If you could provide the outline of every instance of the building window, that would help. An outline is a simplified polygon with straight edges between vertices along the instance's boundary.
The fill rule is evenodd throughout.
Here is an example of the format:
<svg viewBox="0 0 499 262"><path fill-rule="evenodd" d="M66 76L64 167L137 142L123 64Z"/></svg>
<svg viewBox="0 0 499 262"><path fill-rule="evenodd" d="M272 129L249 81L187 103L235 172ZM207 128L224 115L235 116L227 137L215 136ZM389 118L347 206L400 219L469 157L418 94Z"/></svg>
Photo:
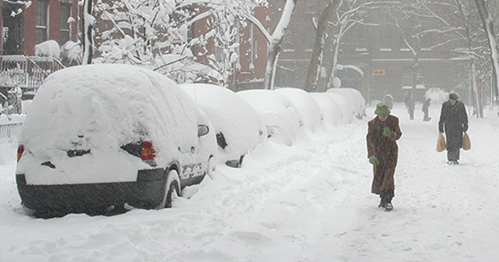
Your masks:
<svg viewBox="0 0 499 262"><path fill-rule="evenodd" d="M317 3L314 1L307 1L306 4L305 8L305 12L308 14L315 14L317 11Z"/></svg>
<svg viewBox="0 0 499 262"><path fill-rule="evenodd" d="M292 40L295 39L296 39L294 34L292 30L291 29L287 31L284 37L283 44L283 52L295 52L295 41Z"/></svg>
<svg viewBox="0 0 499 262"><path fill-rule="evenodd" d="M390 29L389 31L388 28L383 28L385 29L381 29L380 40L380 51L391 51L392 49L392 42Z"/></svg>
<svg viewBox="0 0 499 262"><path fill-rule="evenodd" d="M38 44L47 40L48 32L48 19L49 15L48 4L48 0L37 0L36 3L36 43Z"/></svg>
<svg viewBox="0 0 499 262"><path fill-rule="evenodd" d="M60 6L60 44L61 46L65 44L66 42L70 40L70 26L69 19L71 16L71 4L63 3L61 3Z"/></svg>
<svg viewBox="0 0 499 262"><path fill-rule="evenodd" d="M433 34L429 33L427 34L425 34L421 39L421 49L424 50L431 50L432 47L434 42Z"/></svg>
<svg viewBox="0 0 499 262"><path fill-rule="evenodd" d="M356 48L355 51L359 52L363 52L367 51L367 39L365 33L362 31L358 31L357 34L356 44Z"/></svg>
<svg viewBox="0 0 499 262"><path fill-rule="evenodd" d="M312 52L315 45L316 37L316 30L307 30L305 34L306 34L305 43L305 51L308 52Z"/></svg>
<svg viewBox="0 0 499 262"><path fill-rule="evenodd" d="M406 41L410 41L408 40L412 38L411 37L410 33L408 29L405 29L401 35L401 42L400 46L401 46L400 50L403 51L410 51L410 49Z"/></svg>
<svg viewBox="0 0 499 262"><path fill-rule="evenodd" d="M413 67L405 67L403 70L403 74L402 85L405 86L412 86L413 82L412 79L413 69L414 71ZM424 68L422 67L417 67L415 68L416 72L416 85L420 85L424 84Z"/></svg>

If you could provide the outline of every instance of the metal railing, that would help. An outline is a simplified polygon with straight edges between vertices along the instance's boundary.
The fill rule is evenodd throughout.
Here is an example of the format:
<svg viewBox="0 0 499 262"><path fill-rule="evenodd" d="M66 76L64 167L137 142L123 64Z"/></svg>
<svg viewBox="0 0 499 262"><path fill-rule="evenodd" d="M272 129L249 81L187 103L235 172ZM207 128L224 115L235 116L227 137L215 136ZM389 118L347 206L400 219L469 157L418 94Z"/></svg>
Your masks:
<svg viewBox="0 0 499 262"><path fill-rule="evenodd" d="M17 140L19 137L21 132L22 124L23 123L15 123L11 124L0 124L0 140L5 139L7 139L11 141L13 140Z"/></svg>
<svg viewBox="0 0 499 262"><path fill-rule="evenodd" d="M41 86L48 75L65 67L60 61L52 57L27 56L21 55L5 55L0 57L0 85L5 86L11 86L16 85L21 87L24 92L35 92Z"/></svg>

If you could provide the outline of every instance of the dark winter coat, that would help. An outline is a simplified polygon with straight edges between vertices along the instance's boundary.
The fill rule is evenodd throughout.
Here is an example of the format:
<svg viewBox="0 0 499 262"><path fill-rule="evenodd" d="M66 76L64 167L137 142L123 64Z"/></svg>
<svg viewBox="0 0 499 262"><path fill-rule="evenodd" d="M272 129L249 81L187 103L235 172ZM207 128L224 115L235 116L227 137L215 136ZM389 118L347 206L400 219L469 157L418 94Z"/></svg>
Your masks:
<svg viewBox="0 0 499 262"><path fill-rule="evenodd" d="M368 133L366 137L367 143L368 157L374 155L379 160L379 164L377 166L373 166L374 176L372 186L371 193L379 194L385 190L390 190L394 189L394 178L395 168L397 164L398 152L398 147L396 141L401 137L402 133L399 126L399 120L396 116L389 115L387 120L384 122L377 117L368 122ZM383 136L383 131L385 126L389 128L392 133L392 137L390 138Z"/></svg>
<svg viewBox="0 0 499 262"><path fill-rule="evenodd" d="M463 132L466 132L468 128L468 119L466 111L464 104L460 101L457 101L453 106L449 101L442 103L442 106L439 123L439 132L447 134L446 135L447 150L451 151L462 148L462 144Z"/></svg>

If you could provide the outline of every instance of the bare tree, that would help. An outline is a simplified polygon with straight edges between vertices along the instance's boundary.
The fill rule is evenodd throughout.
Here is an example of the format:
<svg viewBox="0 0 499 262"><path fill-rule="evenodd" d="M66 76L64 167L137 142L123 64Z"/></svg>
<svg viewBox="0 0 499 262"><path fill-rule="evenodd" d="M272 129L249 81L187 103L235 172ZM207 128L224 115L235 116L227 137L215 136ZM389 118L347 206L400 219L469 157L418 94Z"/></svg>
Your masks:
<svg viewBox="0 0 499 262"><path fill-rule="evenodd" d="M273 89L273 82L275 75L275 69L280 52L282 43L288 26L289 26L290 20L296 5L297 0L284 0L285 3L281 17L277 25L272 34L270 34L260 21L253 16L247 16L246 18L250 20L263 34L267 40L268 44L267 55L267 59L264 80L264 89Z"/></svg>
<svg viewBox="0 0 499 262"><path fill-rule="evenodd" d="M236 38L241 22L251 16L256 7L266 5L266 0L233 0L211 1L200 0L188 1L164 0L113 0L100 2L94 9L98 18L99 27L97 47L100 55L97 59L107 63L124 63L137 64L161 71L181 83L189 74L195 80L199 77L205 77L223 84L234 71L237 66L234 60L237 56L237 47ZM195 56L191 51L195 45L203 49L209 41L214 42L216 46L222 49L219 56L210 55L206 65L201 65L195 61ZM193 39L188 39L188 32L194 23L207 18L209 26L204 34L200 35Z"/></svg>
<svg viewBox="0 0 499 262"><path fill-rule="evenodd" d="M310 91L323 91L331 86L337 67L340 43L347 32L356 25L363 26L379 26L379 24L366 22L364 20L365 13L371 10L375 10L388 4L397 4L400 2L390 1L374 1L352 0L345 0L341 1L335 0L330 0L317 21L313 20L316 27L316 38L305 86L305 90ZM327 79L323 90L318 90L319 72L320 68L325 64L325 58L328 54L331 60L326 73ZM325 49L325 41L330 41L332 47L329 55Z"/></svg>
<svg viewBox="0 0 499 262"><path fill-rule="evenodd" d="M83 6L83 15L81 27L83 48L83 55L82 64L91 64L92 60L94 44L93 39L93 27L95 23L95 19L92 15L92 0L84 0Z"/></svg>
<svg viewBox="0 0 499 262"><path fill-rule="evenodd" d="M494 89L494 93L496 104L499 100L499 66L499 51L493 26L493 21L488 11L487 5L485 0L475 0L477 7L479 13L482 20L484 30L487 36L489 46L490 50L490 57L492 64L492 72Z"/></svg>
<svg viewBox="0 0 499 262"><path fill-rule="evenodd" d="M314 46L306 80L305 85L305 91L314 91L316 87L323 58L324 54L324 50L325 34L327 26L328 21L338 6L341 0L329 0L327 5L321 13L320 17L316 25L316 38Z"/></svg>

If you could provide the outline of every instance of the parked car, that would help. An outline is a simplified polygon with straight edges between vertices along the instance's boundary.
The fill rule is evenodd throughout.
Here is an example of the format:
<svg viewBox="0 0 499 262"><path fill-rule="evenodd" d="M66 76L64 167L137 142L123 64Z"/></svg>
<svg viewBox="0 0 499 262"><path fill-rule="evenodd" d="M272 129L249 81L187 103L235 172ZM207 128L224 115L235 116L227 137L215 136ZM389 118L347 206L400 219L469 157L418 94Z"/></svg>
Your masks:
<svg viewBox="0 0 499 262"><path fill-rule="evenodd" d="M294 104L284 95L274 91L261 89L259 90L248 90L240 91L236 93L251 104L255 108L266 127L268 136L270 140L279 143L283 143L287 145L292 145L293 140L303 128L304 124L303 118L301 114Z"/></svg>
<svg viewBox="0 0 499 262"><path fill-rule="evenodd" d="M302 89L294 88L281 88L274 90L286 96L296 107L300 112L303 117L304 125L305 128L315 133L316 128L321 122L324 117L320 108L316 101L310 96L310 94Z"/></svg>
<svg viewBox="0 0 499 262"><path fill-rule="evenodd" d="M340 94L346 97L346 98L354 108L354 113L356 118L361 119L365 116L366 116L365 110L366 106L366 102L364 98L360 92L356 89L352 88L343 87L339 88L331 88L326 91L326 92Z"/></svg>
<svg viewBox="0 0 499 262"><path fill-rule="evenodd" d="M339 105L334 98L324 92L311 92L310 94L314 100L315 99L317 103L321 109L324 117L323 120L324 125L330 129L333 129L339 126L342 121L342 113L341 109Z"/></svg>
<svg viewBox="0 0 499 262"><path fill-rule="evenodd" d="M262 140L266 139L266 130L255 109L245 100L229 89L210 84L204 84L194 83L192 84L182 84L181 86L186 93L190 95L207 115L213 125L216 134L218 147L218 160L232 167L240 167L244 158L245 154L252 151Z"/></svg>
<svg viewBox="0 0 499 262"><path fill-rule="evenodd" d="M199 183L209 171L216 152L215 132L206 115L181 88L165 76L144 68L127 65L87 65L72 67L58 71L49 76L34 98L22 128L16 174L18 189L23 205L36 216L45 217L59 216L69 213L101 214L127 206L148 209L170 207L175 196L181 194L181 189L189 185Z"/></svg>
<svg viewBox="0 0 499 262"><path fill-rule="evenodd" d="M342 124L350 124L355 118L356 113L356 109L355 107L350 100L346 95L340 92L336 92L326 91L325 93L335 100L337 104L338 104L341 111L341 120Z"/></svg>

